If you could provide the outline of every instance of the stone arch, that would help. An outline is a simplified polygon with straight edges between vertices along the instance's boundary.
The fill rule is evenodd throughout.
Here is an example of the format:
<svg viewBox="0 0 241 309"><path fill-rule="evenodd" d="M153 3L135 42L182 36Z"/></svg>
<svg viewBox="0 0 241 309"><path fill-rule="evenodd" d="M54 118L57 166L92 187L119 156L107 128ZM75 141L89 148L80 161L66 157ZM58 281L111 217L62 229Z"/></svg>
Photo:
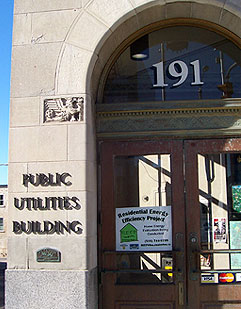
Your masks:
<svg viewBox="0 0 241 309"><path fill-rule="evenodd" d="M56 71L55 88L55 95L80 95L85 97L86 123L86 130L81 145L88 145L82 151L86 152L85 156L91 163L96 171L95 150L96 146L95 129L95 113L94 104L96 103L97 93L100 82L102 76L107 76L104 70L109 68L111 63L123 49L145 31L172 23L188 22L196 25L199 24L203 27L208 27L226 35L240 46L241 26L241 6L234 0L215 0L211 5L209 0L191 0L187 1L163 0L125 0L121 1L115 0L83 0L84 6L80 13L73 23L66 37L61 50ZM89 196L87 203L92 204L89 208L91 214L96 213L96 202L97 193L96 184L94 184L91 199ZM91 173L86 173L86 183L96 181L95 173L93 169ZM94 234L97 227L93 227Z"/></svg>
<svg viewBox="0 0 241 309"><path fill-rule="evenodd" d="M153 29L153 26L159 27L165 25L187 21L194 24L200 23L203 27L207 26L225 33L239 45L241 32L241 6L235 10L234 1L216 0L212 6L208 0L179 1L167 0L125 0L121 1L115 0L96 0L90 1L84 0L85 6L73 23L66 37L61 50L56 71L55 88L55 95L80 95L85 97L86 125L84 135L75 132L75 141L81 135L81 146L79 151L85 152L86 164L91 164L91 172L86 173L84 182L93 184L91 194L87 196L88 211L86 223L90 215L97 214L96 207L97 194L96 181L96 169L95 150L96 146L95 131L95 111L94 106L101 77L105 75L104 68L108 68L117 55L129 44L133 41L142 33L143 29L147 31ZM96 227L92 224L91 228L87 228L90 238L95 244L91 256L93 260L88 267L90 268L96 264Z"/></svg>

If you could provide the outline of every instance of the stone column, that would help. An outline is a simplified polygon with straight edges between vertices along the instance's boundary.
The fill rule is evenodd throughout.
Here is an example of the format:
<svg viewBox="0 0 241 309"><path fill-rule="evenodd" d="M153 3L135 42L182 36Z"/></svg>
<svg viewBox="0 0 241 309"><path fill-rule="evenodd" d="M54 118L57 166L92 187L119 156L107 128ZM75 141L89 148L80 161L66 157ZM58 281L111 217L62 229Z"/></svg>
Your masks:
<svg viewBox="0 0 241 309"><path fill-rule="evenodd" d="M97 308L97 288L96 193L96 159L94 121L91 98L80 87L64 89L56 78L63 55L66 51L65 40L71 26L82 12L82 1L78 0L39 1L15 0L12 61L11 103L9 153L9 169L8 268L6 272L6 309L35 308L56 309ZM72 86L79 82L78 77L85 73L80 65L79 76L73 76L65 70L66 80L71 81ZM75 58L75 54L70 49L69 56Z"/></svg>

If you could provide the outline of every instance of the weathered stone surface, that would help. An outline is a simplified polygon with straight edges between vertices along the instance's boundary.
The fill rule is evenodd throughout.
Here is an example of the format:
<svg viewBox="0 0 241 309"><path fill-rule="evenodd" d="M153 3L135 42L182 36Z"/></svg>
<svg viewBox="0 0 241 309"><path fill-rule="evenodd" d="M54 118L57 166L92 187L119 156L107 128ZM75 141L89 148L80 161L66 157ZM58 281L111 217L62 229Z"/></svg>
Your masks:
<svg viewBox="0 0 241 309"><path fill-rule="evenodd" d="M223 7L224 4L226 0L210 0L212 1L208 0L191 0L193 1L187 0L182 0L182 2L190 2L197 3L208 4L212 4L219 7ZM174 0L165 0L167 4L168 3L173 3L178 2L180 1Z"/></svg>
<svg viewBox="0 0 241 309"><path fill-rule="evenodd" d="M73 9L71 10L55 11L32 14L32 36L31 40L33 43L37 43L56 42L65 40L66 37L71 28L71 26L75 19L79 14L79 10Z"/></svg>
<svg viewBox="0 0 241 309"><path fill-rule="evenodd" d="M106 33L108 35L109 30L107 26L102 22L87 12L83 12L79 18L73 29L70 33L67 39L67 42L76 46L92 51L94 51L99 42Z"/></svg>
<svg viewBox="0 0 241 309"><path fill-rule="evenodd" d="M182 18L180 17L190 18L191 12L191 6L190 2L185 3L185 2L181 3L173 3L167 4L166 9L166 18Z"/></svg>
<svg viewBox="0 0 241 309"><path fill-rule="evenodd" d="M11 99L10 110L10 127L25 126L36 126L40 124L40 108L39 104L40 100L39 97L29 97L25 98L13 98Z"/></svg>
<svg viewBox="0 0 241 309"><path fill-rule="evenodd" d="M15 14L33 12L49 11L53 10L57 10L74 9L79 8L83 5L81 0L67 0L69 1L63 0L50 0L52 1L46 0L37 1L35 0L15 0L14 3L15 3L14 12Z"/></svg>
<svg viewBox="0 0 241 309"><path fill-rule="evenodd" d="M28 169L28 167L27 163L9 163L8 170L9 177L8 182L9 182L8 187L8 191L11 192L27 192L27 188L22 185L22 174L27 173ZM9 206L12 207L12 205Z"/></svg>
<svg viewBox="0 0 241 309"><path fill-rule="evenodd" d="M92 237L93 239L92 245L96 246L94 242L97 241L97 236L96 238L97 232L97 225L95 224L93 224L93 222L97 222L97 196L95 192L87 192L86 197L87 212L86 227L86 233L88 237ZM96 262L96 256L93 256L91 257L95 262L92 263L94 266Z"/></svg>
<svg viewBox="0 0 241 309"><path fill-rule="evenodd" d="M147 22L143 24L140 20L140 25L147 25L151 23L163 20L166 18L166 13L164 15L164 12L166 12L166 3L165 0L161 0L157 2L156 1L152 1L148 2L144 5L138 6L135 9L135 10L138 14L137 15L138 19L142 18L149 22ZM158 19L158 15L159 13L159 17Z"/></svg>
<svg viewBox="0 0 241 309"><path fill-rule="evenodd" d="M83 7L84 6L85 6L90 2L93 0L82 0Z"/></svg>
<svg viewBox="0 0 241 309"><path fill-rule="evenodd" d="M112 37L112 49L117 49L129 36L132 32L134 33L139 30L140 25L138 19L136 15L133 15L124 22L121 26L116 28L116 25L114 25L111 29L112 33L113 31ZM106 49L111 48L110 44L110 40L106 41L104 46L105 46ZM130 29L132 29L131 32L130 34ZM105 59L101 60L104 61L105 61Z"/></svg>
<svg viewBox="0 0 241 309"><path fill-rule="evenodd" d="M95 159L95 136L89 126L85 125L78 125L74 126L69 126L68 129L68 159L72 161L73 160L85 160L94 161Z"/></svg>
<svg viewBox="0 0 241 309"><path fill-rule="evenodd" d="M11 270L6 270L6 309L27 309L25 308L38 309L42 308L49 309L97 309L97 296L96 292L97 284L97 273L96 269L89 271L49 271Z"/></svg>
<svg viewBox="0 0 241 309"><path fill-rule="evenodd" d="M222 15L220 19L220 25L226 28L234 33L235 33L240 36L241 30L241 21L240 17L236 17L238 16L232 14L228 11L227 10L223 10L222 13Z"/></svg>
<svg viewBox="0 0 241 309"><path fill-rule="evenodd" d="M198 3L192 3L191 19L192 18L203 19L204 15L207 21L219 23L220 17L222 13L222 8L207 4L208 5L203 6L202 4Z"/></svg>
<svg viewBox="0 0 241 309"><path fill-rule="evenodd" d="M28 254L28 250L27 241L25 236L21 236L21 241L19 241L19 237L8 237L8 268L11 269L15 269L13 268L20 269L27 269L28 265L27 264L28 259L27 258ZM12 223L10 219L8 222L9 231L12 231ZM12 207L12 205L9 206Z"/></svg>
<svg viewBox="0 0 241 309"><path fill-rule="evenodd" d="M156 3L157 3L157 1L154 0L130 0L134 7L136 8L143 5L147 6L152 5ZM163 4L166 2L163 0ZM160 2L159 0L158 3L159 2Z"/></svg>
<svg viewBox="0 0 241 309"><path fill-rule="evenodd" d="M134 9L134 8L128 0L117 1L115 0L94 0L88 5L87 10L91 13L96 16L103 21L106 25L111 26L123 16L128 13L129 14L135 14Z"/></svg>
<svg viewBox="0 0 241 309"><path fill-rule="evenodd" d="M31 43L31 39L32 29L31 30L32 24L32 14L21 14L19 15L14 15L14 20L13 35L12 44L14 45L29 44Z"/></svg>
<svg viewBox="0 0 241 309"><path fill-rule="evenodd" d="M90 60L93 56L97 61L97 56L93 55L93 53L89 51L85 50L69 44L65 44L57 73L57 93L61 94L62 93L69 94L86 93L86 83L87 73L89 65Z"/></svg>
<svg viewBox="0 0 241 309"><path fill-rule="evenodd" d="M240 0L228 0L225 2L224 9L228 10L234 14L240 16L241 14L241 4Z"/></svg>
<svg viewBox="0 0 241 309"><path fill-rule="evenodd" d="M11 145L9 155L9 161L12 162L51 161L59 161L67 159L67 129L66 125L59 126L57 125L55 126L29 127L14 128L10 129L10 141Z"/></svg>
<svg viewBox="0 0 241 309"><path fill-rule="evenodd" d="M39 44L19 46L14 46L12 52L12 72L11 95L13 97L23 97L43 95L49 94L47 95L53 94L55 85L55 77L57 62L61 46L61 43L50 43L46 44Z"/></svg>

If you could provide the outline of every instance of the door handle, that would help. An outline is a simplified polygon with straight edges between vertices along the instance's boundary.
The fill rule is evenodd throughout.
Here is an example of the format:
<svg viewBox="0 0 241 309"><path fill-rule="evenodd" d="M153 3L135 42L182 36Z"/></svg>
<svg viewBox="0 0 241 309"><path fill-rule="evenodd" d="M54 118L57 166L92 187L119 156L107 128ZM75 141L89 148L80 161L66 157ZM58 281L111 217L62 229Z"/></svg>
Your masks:
<svg viewBox="0 0 241 309"><path fill-rule="evenodd" d="M175 238L175 244L176 250L175 256L176 274L176 280L178 281L182 281L184 280L183 275L184 277L184 237L183 233L176 233Z"/></svg>
<svg viewBox="0 0 241 309"><path fill-rule="evenodd" d="M179 282L178 285L178 302L180 306L183 306L184 304L184 284L183 282Z"/></svg>
<svg viewBox="0 0 241 309"><path fill-rule="evenodd" d="M194 281L198 280L199 276L200 264L200 260L199 262L200 256L199 243L197 233L190 233L189 238L189 278Z"/></svg>
<svg viewBox="0 0 241 309"><path fill-rule="evenodd" d="M175 280L178 286L178 302L179 306L184 306L185 298L184 279L184 237L183 233L176 233L175 238L176 255L175 253L176 275L175 273L176 278Z"/></svg>

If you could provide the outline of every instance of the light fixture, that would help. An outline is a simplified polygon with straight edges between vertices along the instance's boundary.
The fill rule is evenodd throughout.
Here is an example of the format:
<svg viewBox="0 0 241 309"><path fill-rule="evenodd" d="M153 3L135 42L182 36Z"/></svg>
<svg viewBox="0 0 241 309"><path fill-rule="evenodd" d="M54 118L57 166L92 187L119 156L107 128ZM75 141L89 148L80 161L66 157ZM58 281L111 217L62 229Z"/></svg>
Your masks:
<svg viewBox="0 0 241 309"><path fill-rule="evenodd" d="M149 48L148 35L144 35L144 36L138 39L133 43L130 46L130 53L131 59L136 61L145 60L149 58Z"/></svg>

